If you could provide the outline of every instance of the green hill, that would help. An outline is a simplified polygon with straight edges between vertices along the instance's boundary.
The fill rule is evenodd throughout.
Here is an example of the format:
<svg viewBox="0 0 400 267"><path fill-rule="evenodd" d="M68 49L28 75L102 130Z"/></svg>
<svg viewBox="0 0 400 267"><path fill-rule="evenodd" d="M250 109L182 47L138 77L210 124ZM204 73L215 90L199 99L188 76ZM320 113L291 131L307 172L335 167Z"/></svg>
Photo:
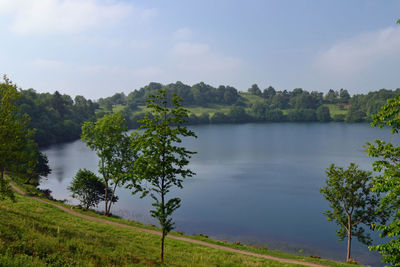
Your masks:
<svg viewBox="0 0 400 267"><path fill-rule="evenodd" d="M16 203L6 200L0 202L0 266L299 266L295 264L284 263L220 250L169 238L166 243L166 253L164 265L159 260L159 236L153 234L92 221L69 214L55 207L16 193ZM328 266L351 266L348 264L294 255L236 244L228 244L201 236L189 236L189 238L206 241L211 243L272 256L315 263ZM149 229L157 229L152 226L144 226L139 223L116 218L106 218L110 220L122 224L137 226ZM104 217L91 211L81 212L96 217ZM172 233L176 236L183 236L182 234ZM63 205L70 208L71 206Z"/></svg>

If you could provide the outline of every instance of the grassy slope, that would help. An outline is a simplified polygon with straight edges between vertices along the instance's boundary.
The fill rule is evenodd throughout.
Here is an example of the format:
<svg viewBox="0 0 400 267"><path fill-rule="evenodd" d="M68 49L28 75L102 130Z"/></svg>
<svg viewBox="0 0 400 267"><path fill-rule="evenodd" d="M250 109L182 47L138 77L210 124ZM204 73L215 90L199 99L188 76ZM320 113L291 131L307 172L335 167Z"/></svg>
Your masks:
<svg viewBox="0 0 400 267"><path fill-rule="evenodd" d="M222 112L227 115L231 107L230 105L211 104L207 107L196 106L192 106L186 107L192 113L198 116L204 113L208 113L211 117L214 113L218 112ZM261 96L252 95L246 92L238 92L243 98L248 107L257 102L264 102L264 100ZM340 107L340 105L330 104L323 104L329 108L331 117L335 115L340 114L347 115L347 110ZM122 110L124 106L120 105L115 105L112 111L116 112ZM147 110L145 106L139 106L139 109L135 113L143 112ZM287 115L290 110L282 110L283 114ZM246 108L246 111L249 112L251 108Z"/></svg>
<svg viewBox="0 0 400 267"><path fill-rule="evenodd" d="M9 201L0 202L0 266L43 266L47 264L54 266L66 265L95 266L129 265L133 264L146 265L159 265L159 237L154 235L150 234L89 221L66 213L54 207L18 195L16 204ZM180 241L168 239L166 245L166 266L296 266L289 264L285 264L258 258L234 254ZM223 242L197 236L186 236L192 238L217 244L284 258L303 260L333 266L350 266L347 264L325 260L321 260L241 245L227 244ZM109 220L125 224L147 228L156 229L151 226L145 226L139 223L118 218L109 218ZM104 217L91 211L81 212L96 217ZM171 233L175 235L181 234Z"/></svg>
<svg viewBox="0 0 400 267"><path fill-rule="evenodd" d="M47 265L58 266L66 265L91 266L110 266L133 265L138 263L142 265L159 265L159 237L154 235L107 225L82 219L68 214L48 205L37 202L19 195L15 204L5 200L0 203L0 266L43 266ZM255 266L295 266L230 253L174 240L168 239L166 243L166 266Z"/></svg>

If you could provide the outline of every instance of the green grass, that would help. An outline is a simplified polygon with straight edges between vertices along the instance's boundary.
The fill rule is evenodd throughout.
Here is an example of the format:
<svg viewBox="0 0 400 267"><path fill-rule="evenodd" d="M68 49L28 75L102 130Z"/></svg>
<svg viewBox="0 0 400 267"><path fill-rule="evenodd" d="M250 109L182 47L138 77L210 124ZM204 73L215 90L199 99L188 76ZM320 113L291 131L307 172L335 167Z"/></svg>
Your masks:
<svg viewBox="0 0 400 267"><path fill-rule="evenodd" d="M232 106L224 105L211 104L207 107L195 106L184 107L187 109L192 113L198 116L204 113L206 113L210 116L217 112L222 112L226 114L228 113L231 107ZM139 106L137 111L134 113L146 112L148 109L144 106Z"/></svg>
<svg viewBox="0 0 400 267"><path fill-rule="evenodd" d="M68 214L54 207L18 195L16 204L9 201L0 202L0 266L99 266L162 265L159 261L159 236L128 229L121 228L87 220ZM166 240L165 266L296 266L289 264L283 264L253 257L239 255L171 239Z"/></svg>
<svg viewBox="0 0 400 267"><path fill-rule="evenodd" d="M208 113L210 117L217 112L221 112L225 114L228 114L229 110L230 110L231 106L223 105L212 105L209 107L202 107L198 106L194 107L187 107L187 108L189 111L197 116L198 116L204 113Z"/></svg>
<svg viewBox="0 0 400 267"><path fill-rule="evenodd" d="M60 266L65 265L88 266L97 266L162 265L159 261L159 247L160 237L155 235L129 229L123 229L119 227L91 221L68 214L56 208L16 194L18 202L14 203L7 201L0 202L0 266ZM296 266L243 255L239 255L181 241L167 239L166 250L165 266ZM171 232L172 235L182 236L211 243L283 258L294 259L322 264L329 266L350 266L349 264L273 251L265 249L213 240L202 236L189 236ZM111 221L143 228L158 230L156 227L142 224L137 222L114 217L105 217L93 211L86 211L75 209L75 211L95 217L105 218ZM35 190L25 185L22 189L36 195ZM63 204L67 207L71 206Z"/></svg>
<svg viewBox="0 0 400 267"><path fill-rule="evenodd" d="M117 112L122 111L125 106L123 105L117 104L119 105L114 105L113 108L113 112Z"/></svg>
<svg viewBox="0 0 400 267"><path fill-rule="evenodd" d="M335 116L336 115L346 115L348 111L348 110L344 108L343 109L341 105L331 104L324 104L325 107L326 105L329 109L331 117Z"/></svg>
<svg viewBox="0 0 400 267"><path fill-rule="evenodd" d="M253 104L257 102L264 102L265 100L265 99L259 96L250 94L251 93L245 92L241 92L240 90L239 95L241 96L246 100L244 101L248 103L246 104Z"/></svg>

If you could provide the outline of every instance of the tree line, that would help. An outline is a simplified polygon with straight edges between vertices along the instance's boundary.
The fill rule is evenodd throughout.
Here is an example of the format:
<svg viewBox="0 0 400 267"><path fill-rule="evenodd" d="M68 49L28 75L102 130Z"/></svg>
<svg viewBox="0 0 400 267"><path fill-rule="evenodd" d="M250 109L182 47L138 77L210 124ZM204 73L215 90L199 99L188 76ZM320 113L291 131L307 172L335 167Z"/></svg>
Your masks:
<svg viewBox="0 0 400 267"><path fill-rule="evenodd" d="M19 115L27 114L30 118L30 128L35 129L34 140L41 146L70 141L79 139L81 132L81 126L86 121L92 121L96 119L96 110L100 107L95 101L89 100L82 96L77 96L73 99L68 95L65 94L61 95L57 90L53 94L47 93L38 93L32 89L20 90L20 97L17 102Z"/></svg>
<svg viewBox="0 0 400 267"><path fill-rule="evenodd" d="M400 89L392 90L383 89L365 94L358 94L351 96L346 89L330 90L325 95L321 92L304 90L300 88L296 88L291 91L283 90L276 90L271 86L262 90L255 83L245 92L239 92L235 87L225 86L213 87L202 82L192 86L186 85L180 82L163 85L159 83L152 83L138 90L133 91L127 95L123 93L117 93L110 97L98 99L98 103L103 112L110 114L115 106L120 106L130 128L138 127L137 121L144 117L145 113L142 109L146 97L161 88L165 88L168 92L172 92L183 98L185 107L206 107L216 108L216 112L211 113L205 112L198 114L191 113L187 124L206 124L256 122L327 122L331 121L342 122L370 122L373 116L389 99L400 95ZM336 109L343 111L332 115L328 105L334 105ZM224 106L228 107L227 111L218 111ZM250 102L247 96L255 97Z"/></svg>
<svg viewBox="0 0 400 267"><path fill-rule="evenodd" d="M79 138L81 133L81 127L85 121L94 121L117 110L122 112L128 128L136 128L140 126L139 121L145 117L146 111L144 107L146 99L162 88L171 94L173 93L183 98L185 107L211 107L217 111L211 113L205 112L198 114L191 113L186 124L201 124L237 123L252 122L327 122L331 121L344 122L356 122L371 121L373 115L385 104L387 100L400 94L400 89L394 90L382 89L378 91L350 96L347 90L343 89L338 91L330 90L325 94L315 91L309 92L300 88L289 91L285 90L279 91L270 86L262 91L255 83L245 92L240 92L232 86L223 86L215 87L201 82L192 86L186 85L181 82L172 83L167 85L153 82L142 88L133 91L127 95L123 93L117 93L110 97L91 100L79 95L73 98L68 95L56 91L52 94L48 93L39 93L32 89L20 90L21 96L17 102L20 115L27 114L30 118L30 128L35 129L34 140L41 146L75 140ZM337 114L331 114L328 104L341 111Z"/></svg>

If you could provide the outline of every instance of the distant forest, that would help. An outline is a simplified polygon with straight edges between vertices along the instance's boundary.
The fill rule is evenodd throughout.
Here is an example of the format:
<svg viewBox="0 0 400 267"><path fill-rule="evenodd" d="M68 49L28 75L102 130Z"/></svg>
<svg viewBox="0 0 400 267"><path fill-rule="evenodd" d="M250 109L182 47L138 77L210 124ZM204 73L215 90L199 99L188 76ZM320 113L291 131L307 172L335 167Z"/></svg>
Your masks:
<svg viewBox="0 0 400 267"><path fill-rule="evenodd" d="M392 90L383 89L365 94L358 94L351 96L347 90L342 89L338 91L331 90L326 94L315 91L309 92L300 88L289 91L278 91L271 87L261 90L255 83L245 92L239 91L235 88L230 86L220 86L216 88L202 82L191 86L178 82L166 85L158 83L152 83L138 90L133 91L127 95L123 93L117 93L110 97L91 100L81 96L72 97L58 92L52 93L37 93L34 89L22 90L23 97L19 101L20 113L29 115L31 119L31 127L37 129L35 139L40 146L76 140L80 137L81 125L86 121L93 121L107 114L115 112L122 112L130 128L138 127L137 121L144 117L146 111L144 107L148 96L155 93L158 89L163 88L180 96L184 99L183 105L191 111L188 124L203 124L261 122L366 122L385 104L387 99L400 95L400 89Z"/></svg>

